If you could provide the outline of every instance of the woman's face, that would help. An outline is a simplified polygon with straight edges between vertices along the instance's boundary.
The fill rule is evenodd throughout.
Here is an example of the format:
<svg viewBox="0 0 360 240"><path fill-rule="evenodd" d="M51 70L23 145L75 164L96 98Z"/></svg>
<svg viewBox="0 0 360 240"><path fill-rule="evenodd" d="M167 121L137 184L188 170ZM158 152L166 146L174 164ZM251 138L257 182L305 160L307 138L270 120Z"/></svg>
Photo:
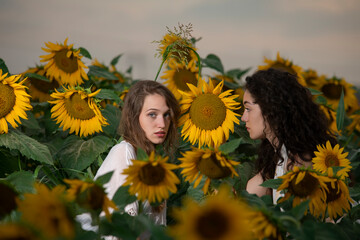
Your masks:
<svg viewBox="0 0 360 240"><path fill-rule="evenodd" d="M146 137L150 141L154 144L158 144L163 143L166 138L171 121L170 113L170 109L167 105L164 97L158 94L153 94L145 97L143 106L141 112L139 116L139 122L141 127L145 133Z"/></svg>
<svg viewBox="0 0 360 240"><path fill-rule="evenodd" d="M269 130L270 129L265 121L261 111L260 107L255 101L250 92L246 90L243 97L243 102L245 109L242 117L241 118L242 121L246 123L246 128L249 133L250 138L253 139L261 139L265 138L267 134L266 135L265 129Z"/></svg>

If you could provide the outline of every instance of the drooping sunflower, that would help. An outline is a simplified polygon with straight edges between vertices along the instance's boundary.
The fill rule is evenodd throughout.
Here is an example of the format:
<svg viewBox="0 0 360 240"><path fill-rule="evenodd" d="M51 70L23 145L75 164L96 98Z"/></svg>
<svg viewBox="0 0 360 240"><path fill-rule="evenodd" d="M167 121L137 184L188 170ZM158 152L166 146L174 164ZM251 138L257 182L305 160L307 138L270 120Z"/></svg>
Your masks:
<svg viewBox="0 0 360 240"><path fill-rule="evenodd" d="M14 223L1 223L0 226L0 240L38 240L42 239L35 235L36 234L29 229L29 228L22 224Z"/></svg>
<svg viewBox="0 0 360 240"><path fill-rule="evenodd" d="M338 217L341 217L344 213L349 211L350 209L350 202L354 202L353 201L350 197L348 187L338 174L338 172L335 177L331 168L328 173L328 176L335 180L330 183L326 183L327 187L328 187L328 191L326 191L326 209L329 217L334 220ZM325 216L325 213L322 215Z"/></svg>
<svg viewBox="0 0 360 240"><path fill-rule="evenodd" d="M267 65L259 66L258 69L261 70L268 70L266 69L272 68L288 72L292 74L297 76L298 80L298 82L302 85L307 87L306 82L303 77L303 71L301 67L297 65L293 64L293 62L287 59L280 57L280 55L278 51L276 60L267 59L265 56L264 61Z"/></svg>
<svg viewBox="0 0 360 240"><path fill-rule="evenodd" d="M355 90L353 85L349 83L348 83L342 78L338 78L335 76L331 78L320 78L319 86L319 90L323 93L323 95L327 100L328 104L332 105L332 107L335 111L338 107L338 106L341 95L342 89L344 92L344 101L345 109L348 113L349 112L353 111L359 108L358 100L357 99L356 94L356 90Z"/></svg>
<svg viewBox="0 0 360 240"><path fill-rule="evenodd" d="M163 158L159 155L155 155L155 152L151 152L151 153L146 161L142 160L132 160L133 165L131 165L126 169L123 170L123 174L127 175L125 183L122 185L125 186L130 185L129 192L132 195L136 195L139 200L144 201L146 200L150 203L159 203L169 198L169 191L173 193L177 192L176 184L181 182L172 170L176 169L179 167L171 163L167 163L168 157Z"/></svg>
<svg viewBox="0 0 360 240"><path fill-rule="evenodd" d="M59 185L50 190L45 184L35 184L36 193L25 193L23 201L18 199L17 198L18 210L22 215L21 216L22 220L37 229L44 237L44 239L53 239L61 237L68 239L73 239L75 232L73 216L71 216L68 204L68 199L66 199L65 190L65 186Z"/></svg>
<svg viewBox="0 0 360 240"><path fill-rule="evenodd" d="M194 60L192 60L187 63L189 64L182 63L178 63L174 61L171 61L168 66L168 70L164 72L164 75L160 77L167 80L164 83L179 101L182 95L181 94L178 90L180 90L184 92L186 92L190 91L190 90L187 84L191 84L196 86L198 82L198 69L196 65Z"/></svg>
<svg viewBox="0 0 360 240"><path fill-rule="evenodd" d="M320 105L320 109L324 112L328 120L329 126L329 128L332 133L340 135L342 131L341 130L339 131L337 127L336 118L336 112L328 106L322 105Z"/></svg>
<svg viewBox="0 0 360 240"><path fill-rule="evenodd" d="M80 85L84 82L83 79L88 81L88 77L84 70L84 69L88 69L81 60L83 56L80 55L80 50L73 49L73 44L67 45L68 38L66 38L63 44L56 43L56 44L49 42L44 44L49 48L41 48L46 52L51 54L39 56L43 59L39 62L48 62L45 66L46 75L50 78L54 78L63 83L72 86Z"/></svg>
<svg viewBox="0 0 360 240"><path fill-rule="evenodd" d="M349 118L353 121L347 126L347 130L348 129L350 133L354 132L355 130L359 132L360 132L360 114L353 114L349 116L351 117Z"/></svg>
<svg viewBox="0 0 360 240"><path fill-rule="evenodd" d="M26 86L24 86L25 79L18 83L17 82L21 76L19 75L14 75L7 77L8 73L2 74L2 70L0 68L0 134L7 133L8 131L8 123L14 128L18 127L18 122L20 125L21 121L20 118L27 119L26 111L32 109L30 102L30 95L27 94L26 90Z"/></svg>
<svg viewBox="0 0 360 240"><path fill-rule="evenodd" d="M312 69L308 69L304 71L303 70L302 74L307 86L314 89L318 89L319 83L320 82L319 78L324 77L326 77L323 75L319 76L316 70Z"/></svg>
<svg viewBox="0 0 360 240"><path fill-rule="evenodd" d="M114 202L108 198L103 188L97 184L93 182L88 182L76 179L64 179L64 182L70 185L70 187L67 191L67 195L69 199L74 200L82 207L86 209L96 211L100 209L104 211L106 216L109 221L111 217L109 209L111 208L117 211L117 208Z"/></svg>
<svg viewBox="0 0 360 240"><path fill-rule="evenodd" d="M102 131L102 126L108 125L107 121L102 115L99 108L94 100L94 96L99 93L101 89L89 94L85 91L79 88L76 90L75 88L71 87L68 88L64 87L64 92L60 92L56 90L50 95L55 99L48 102L54 105L51 110L52 115L50 116L53 118L59 123L61 122L60 126L62 126L64 130L70 129L70 133L76 132L75 133L80 136L86 136Z"/></svg>
<svg viewBox="0 0 360 240"><path fill-rule="evenodd" d="M251 239L251 228L249 222L250 212L248 206L242 202L230 196L228 188L221 187L216 195L208 196L200 205L189 198L185 199L184 206L180 209L174 209L173 215L177 223L169 228L169 234L175 238L180 240L184 239L191 240L207 240L211 239L222 240L234 240Z"/></svg>
<svg viewBox="0 0 360 240"><path fill-rule="evenodd" d="M29 89L29 93L32 97L32 101L46 102L52 99L49 92L52 91L60 86L59 82L55 79L49 81L51 82L44 81L36 78L29 77L27 83L27 85ZM46 76L45 69L41 66L39 67L31 68L27 70L24 74L29 73L33 73L37 74L41 76Z"/></svg>
<svg viewBox="0 0 360 240"><path fill-rule="evenodd" d="M180 33L175 33L171 32L171 33L166 34L160 42L159 49L159 51L162 56L166 52L164 51L169 51L168 54L169 54L166 62L177 61L175 62L181 63L185 63L185 64L193 60L196 60L197 58L196 54L193 52L197 50L189 40L184 37L182 37Z"/></svg>
<svg viewBox="0 0 360 240"><path fill-rule="evenodd" d="M254 237L260 240L261 239L274 239L281 240L283 239L279 228L276 223L267 212L260 209L258 210L254 210L251 212L250 221L251 228L254 234Z"/></svg>
<svg viewBox="0 0 360 240"><path fill-rule="evenodd" d="M216 149L213 150L208 148L204 149L194 148L194 146L191 150L181 154L184 156L178 159L182 162L179 167L184 169L180 172L185 178L186 181L193 182L195 181L194 185L195 189L199 184L203 177L207 178L204 185L202 189L205 194L207 193L210 184L212 179L219 179L224 178L230 176L238 176L237 172L235 171L234 167L240 163L227 158L222 152Z"/></svg>
<svg viewBox="0 0 360 240"><path fill-rule="evenodd" d="M204 145L216 148L226 141L229 137L229 131L234 132L234 123L239 124L239 115L233 111L240 108L240 104L234 100L239 96L237 95L231 95L233 90L229 90L222 92L223 82L220 82L215 88L210 78L208 84L200 78L198 88L192 84L187 84L191 91L189 92L181 92L183 96L180 102L182 114L183 114L179 120L179 125L183 127L181 131L181 135L185 140L187 139L194 145L198 143L199 148Z"/></svg>
<svg viewBox="0 0 360 240"><path fill-rule="evenodd" d="M340 148L340 144L336 144L333 148L331 145L330 141L326 141L326 146L321 144L317 145L317 151L314 152L315 156L317 156L312 159L314 169L322 173L327 173L328 169L332 167L343 167L336 173L343 179L346 177L348 177L348 173L352 167L351 168L350 162L346 157L348 156L348 152L343 152L344 148Z"/></svg>
<svg viewBox="0 0 360 240"><path fill-rule="evenodd" d="M299 168L298 166L294 166L293 170L288 172L285 175L278 177L283 180L281 185L278 187L277 191L281 191L286 189L285 196L277 201L280 203L288 199L292 196L294 196L293 203L292 202L293 207L298 206L302 201L310 200L309 205L309 211L313 216L318 217L321 215L325 207L323 203L326 197L325 192L327 188L326 183L331 181L331 179L325 176L321 175L315 171L309 169Z"/></svg>

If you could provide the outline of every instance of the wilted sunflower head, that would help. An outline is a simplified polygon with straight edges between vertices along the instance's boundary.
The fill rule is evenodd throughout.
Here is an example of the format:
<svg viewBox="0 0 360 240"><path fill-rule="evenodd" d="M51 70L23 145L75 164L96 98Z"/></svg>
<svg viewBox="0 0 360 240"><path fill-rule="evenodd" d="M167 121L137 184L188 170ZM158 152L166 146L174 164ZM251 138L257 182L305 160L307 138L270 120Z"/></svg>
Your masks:
<svg viewBox="0 0 360 240"><path fill-rule="evenodd" d="M325 198L326 182L332 181L327 177L321 175L315 171L308 169L301 168L294 166L293 170L288 172L285 175L278 177L283 180L277 191L285 190L285 196L277 202L282 202L288 199L292 196L294 197L293 202L294 207L298 205L303 201L310 200L309 205L309 211L313 216L318 217L322 214L324 208L324 204L322 204Z"/></svg>
<svg viewBox="0 0 360 240"><path fill-rule="evenodd" d="M0 68L0 134L7 133L8 131L8 123L14 128L18 127L18 123L21 123L20 118L27 119L26 111L32 109L30 102L30 95L28 95L26 91L26 87L24 83L26 79L18 83L17 82L21 76L19 75L13 75L8 77L8 73L2 74L2 70Z"/></svg>
<svg viewBox="0 0 360 240"><path fill-rule="evenodd" d="M351 168L350 162L346 157L348 156L348 152L343 152L344 148L340 148L340 144L336 144L333 148L331 145L330 141L327 141L325 146L320 144L317 147L317 151L314 152L315 156L312 160L314 169L321 172L322 173L327 173L328 169L332 167L343 167L336 173L343 179L346 177L348 177L348 173L352 167Z"/></svg>
<svg viewBox="0 0 360 240"><path fill-rule="evenodd" d="M278 224L272 215L265 209L254 209L251 211L251 215L249 219L250 225L256 239L273 239L282 240L282 237Z"/></svg>
<svg viewBox="0 0 360 240"><path fill-rule="evenodd" d="M178 63L174 61L170 62L168 66L168 69L163 76L160 77L167 80L164 83L174 95L178 100L182 97L181 93L178 91L189 92L190 90L187 84L191 84L197 86L198 82L198 69L194 60L190 60L187 64L183 63Z"/></svg>
<svg viewBox="0 0 360 240"><path fill-rule="evenodd" d="M194 148L190 151L181 154L184 156L178 159L182 162L178 167L183 168L182 173L186 181L193 182L195 181L194 185L195 189L199 184L203 177L207 179L202 189L206 194L212 179L219 179L234 175L239 176L233 166L240 164L240 163L227 158L221 151L207 148L205 149Z"/></svg>
<svg viewBox="0 0 360 240"><path fill-rule="evenodd" d="M208 196L200 205L189 198L184 201L184 207L173 210L173 215L177 223L169 228L169 232L175 239L202 240L233 240L250 239L251 235L251 229L248 220L250 216L250 212L248 206L237 199L232 198L229 193L229 188L221 187L217 195Z"/></svg>
<svg viewBox="0 0 360 240"><path fill-rule="evenodd" d="M349 83L348 83L342 78L338 78L335 76L331 78L320 78L319 86L319 90L323 93L323 95L327 100L328 104L330 104L335 111L338 107L338 106L341 96L342 90L344 94L344 99L345 111L350 112L355 110L359 108L358 99L357 101L356 92L354 86Z"/></svg>
<svg viewBox="0 0 360 240"><path fill-rule="evenodd" d="M273 68L279 70L288 72L296 76L299 83L304 86L307 86L302 73L302 69L301 67L296 65L291 61L287 59L280 57L279 51L277 54L277 59L275 60L271 60L266 58L265 56L264 61L267 65L259 66L258 69L261 70L266 70L270 68Z"/></svg>
<svg viewBox="0 0 360 240"><path fill-rule="evenodd" d="M56 90L50 95L55 99L48 102L54 105L51 110L52 114L51 117L55 119L59 123L61 122L60 126L62 126L64 131L70 128L70 133L76 132L75 133L80 136L86 136L94 134L96 132L102 131L102 126L108 125L107 121L102 115L95 99L94 96L99 93L101 89L97 90L96 92L90 93L84 89L78 88L69 87L69 88L64 87L64 92L60 92Z"/></svg>
<svg viewBox="0 0 360 240"><path fill-rule="evenodd" d="M239 96L237 95L233 95L232 90L228 90L222 93L223 82L219 83L215 88L210 78L208 85L203 79L199 79L198 87L191 84L187 84L191 91L189 92L182 92L182 100L180 101L182 116L179 120L179 125L182 126L181 135L185 140L188 139L193 145L198 144L198 147L207 146L216 148L229 139L229 131L234 132L234 123L238 124L240 123L239 118L241 116L233 111L240 108L240 103L234 100Z"/></svg>
<svg viewBox="0 0 360 240"><path fill-rule="evenodd" d="M79 85L83 83L83 79L88 81L88 77L84 70L87 68L81 60L83 56L80 56L80 50L73 49L73 44L67 46L67 37L63 44L56 43L56 44L49 42L44 44L49 48L42 48L44 51L50 53L47 55L43 55L39 57L42 58L41 62L48 62L45 66L46 75L51 78L55 78L56 80L60 81L64 84L69 84L67 85L74 86Z"/></svg>
<svg viewBox="0 0 360 240"><path fill-rule="evenodd" d="M65 187L60 185L57 186L50 190L45 184L35 184L36 193L24 193L24 200L17 200L18 210L22 215L21 216L22 220L37 229L44 237L44 239L53 239L62 237L66 239L72 239L75 233L74 226L74 219L69 209L69 203L65 194Z"/></svg>
<svg viewBox="0 0 360 240"><path fill-rule="evenodd" d="M176 184L181 182L172 170L176 169L179 167L171 163L167 163L168 157L163 158L159 155L155 155L155 152L151 152L147 159L141 160L137 160L133 159L132 163L128 168L123 170L123 174L127 175L125 183L122 185L125 186L130 185L129 192L132 195L136 195L139 200L143 201L147 200L150 203L159 203L169 198L169 191L175 193L177 190Z"/></svg>
<svg viewBox="0 0 360 240"><path fill-rule="evenodd" d="M302 74L307 86L311 88L318 89L319 82L320 82L319 78L321 78L325 77L324 75L320 76L318 74L316 70L312 69L308 69L304 71L303 70Z"/></svg>

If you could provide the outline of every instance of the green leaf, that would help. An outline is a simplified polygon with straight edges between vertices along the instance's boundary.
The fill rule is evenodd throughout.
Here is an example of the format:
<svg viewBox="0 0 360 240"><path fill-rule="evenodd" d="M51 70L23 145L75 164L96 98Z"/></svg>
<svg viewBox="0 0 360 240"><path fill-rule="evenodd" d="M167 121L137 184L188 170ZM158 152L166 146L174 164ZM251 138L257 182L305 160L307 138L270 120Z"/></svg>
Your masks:
<svg viewBox="0 0 360 240"><path fill-rule="evenodd" d="M13 173L8 176L7 175L6 181L13 185L16 191L20 193L29 193L34 191L34 187L35 179L32 173L27 171L19 171Z"/></svg>
<svg viewBox="0 0 360 240"><path fill-rule="evenodd" d="M57 154L60 159L62 166L66 168L77 170L81 171L88 167L91 163L97 159L98 155L106 151L110 146L111 148L112 143L111 139L105 136L96 136L88 140L84 140L79 137L75 135L70 135L65 141L62 147Z"/></svg>
<svg viewBox="0 0 360 240"><path fill-rule="evenodd" d="M265 181L259 186L262 186L268 188L276 189L281 185L282 181L282 179L270 179Z"/></svg>
<svg viewBox="0 0 360 240"><path fill-rule="evenodd" d="M26 127L27 128L37 130L41 130L41 128L38 122L34 116L35 115L31 112L33 111L26 111L26 112L28 119L26 119L22 120L22 125Z"/></svg>
<svg viewBox="0 0 360 240"><path fill-rule="evenodd" d="M88 74L89 76L102 77L107 79L108 80L118 80L118 78L113 74L106 69L105 69L101 67L92 65L93 66L89 66L89 70Z"/></svg>
<svg viewBox="0 0 360 240"><path fill-rule="evenodd" d="M231 77L235 79L239 79L251 69L252 68L248 68L244 70L242 70L238 68L234 69L233 69L226 71L226 75Z"/></svg>
<svg viewBox="0 0 360 240"><path fill-rule="evenodd" d="M311 94L314 95L320 95L323 93L320 91L312 88L308 88Z"/></svg>
<svg viewBox="0 0 360 240"><path fill-rule="evenodd" d="M339 131L343 129L345 114L344 96L344 91L342 90L340 99L338 105L338 107L336 113L336 124L337 128Z"/></svg>
<svg viewBox="0 0 360 240"><path fill-rule="evenodd" d="M137 160L147 160L148 158L148 156L146 152L141 148L137 148Z"/></svg>
<svg viewBox="0 0 360 240"><path fill-rule="evenodd" d="M238 147L242 141L242 138L238 138L227 142L223 144L219 147L219 150L226 154L228 154L235 151Z"/></svg>
<svg viewBox="0 0 360 240"><path fill-rule="evenodd" d="M25 77L37 79L42 81L50 83L51 81L46 77L45 76L34 73L25 73L24 75Z"/></svg>
<svg viewBox="0 0 360 240"><path fill-rule="evenodd" d="M114 195L112 199L113 202L121 209L125 207L127 205L131 203L136 201L136 196L132 195L129 194L129 187L131 186L120 186Z"/></svg>
<svg viewBox="0 0 360 240"><path fill-rule="evenodd" d="M101 111L103 115L106 119L109 124L108 126L103 127L103 131L111 136L116 137L117 135L117 131L119 124L119 120L121 117L121 112L119 108L109 104L107 104L105 109Z"/></svg>
<svg viewBox="0 0 360 240"><path fill-rule="evenodd" d="M112 59L110 64L113 66L115 66L118 62L120 58L123 54L119 54L119 55Z"/></svg>
<svg viewBox="0 0 360 240"><path fill-rule="evenodd" d="M206 66L215 70L221 73L222 74L224 74L224 68L221 61L219 57L214 54L209 54L204 60L203 58L203 63L207 65Z"/></svg>
<svg viewBox="0 0 360 240"><path fill-rule="evenodd" d="M96 96L96 98L101 99L107 99L115 101L118 105L119 104L121 100L119 96L116 94L114 90L108 89L101 89L101 90Z"/></svg>
<svg viewBox="0 0 360 240"><path fill-rule="evenodd" d="M89 59L93 59L92 58L90 54L87 49L86 49L82 47L78 48L80 49L80 54L85 57Z"/></svg>
<svg viewBox="0 0 360 240"><path fill-rule="evenodd" d="M4 146L10 149L15 149L19 151L23 155L31 159L44 163L48 164L53 165L53 159L47 146L30 137L29 137L21 132L16 130L12 130L5 134L0 134L0 146Z"/></svg>
<svg viewBox="0 0 360 240"><path fill-rule="evenodd" d="M327 100L324 96L320 95L316 97L315 101L317 104L324 105L326 106L327 104Z"/></svg>
<svg viewBox="0 0 360 240"><path fill-rule="evenodd" d="M103 185L108 182L109 182L112 176L114 171L110 171L112 172L105 173L105 174L98 177L97 177L95 182L101 185Z"/></svg>
<svg viewBox="0 0 360 240"><path fill-rule="evenodd" d="M4 74L8 73L8 75L9 77L10 73L6 65L4 60L0 58L0 68L2 71L3 76Z"/></svg>
<svg viewBox="0 0 360 240"><path fill-rule="evenodd" d="M309 200L307 200L300 203L300 204L290 210L290 213L298 220L299 220L303 217L305 212L308 208L309 202Z"/></svg>

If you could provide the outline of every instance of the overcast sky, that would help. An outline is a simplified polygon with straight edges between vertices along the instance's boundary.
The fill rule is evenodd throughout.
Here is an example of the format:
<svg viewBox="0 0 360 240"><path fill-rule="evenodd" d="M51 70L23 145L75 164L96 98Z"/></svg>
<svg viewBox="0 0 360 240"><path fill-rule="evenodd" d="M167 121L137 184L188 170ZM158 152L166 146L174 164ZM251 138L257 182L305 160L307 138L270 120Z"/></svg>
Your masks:
<svg viewBox="0 0 360 240"><path fill-rule="evenodd" d="M40 55L46 54L40 47L45 47L44 42L63 42L68 37L68 43L78 47L84 47L101 62L107 64L120 53L124 54L117 66L121 70L126 70L129 66L133 66L133 78L153 79L161 62L160 59L154 57L157 46L152 41L161 39L166 32L166 27L172 28L180 23L185 24L192 23L193 27L192 35L197 38L202 38L196 45L202 58L211 53L218 55L224 64L225 70L251 67L253 71L263 64L264 57L275 59L278 50L281 56L289 59L304 69L313 68L320 74L343 76L347 82L360 86L360 0L354 0L199 0L60 0L0 0L0 56L6 63L12 74L19 73L40 63Z"/></svg>

